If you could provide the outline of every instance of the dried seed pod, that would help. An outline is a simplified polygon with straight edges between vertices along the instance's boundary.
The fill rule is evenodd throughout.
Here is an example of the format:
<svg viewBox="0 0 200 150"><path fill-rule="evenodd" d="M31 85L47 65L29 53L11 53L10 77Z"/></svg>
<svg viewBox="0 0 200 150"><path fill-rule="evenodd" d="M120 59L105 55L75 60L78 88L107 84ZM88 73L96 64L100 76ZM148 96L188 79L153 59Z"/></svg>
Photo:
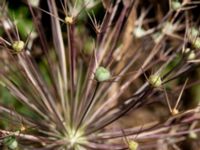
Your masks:
<svg viewBox="0 0 200 150"><path fill-rule="evenodd" d="M110 75L111 77L109 70L103 67L98 67L96 70L95 74L95 78L98 82L102 82L107 80L110 79Z"/></svg>
<svg viewBox="0 0 200 150"><path fill-rule="evenodd" d="M14 41L12 45L13 50L18 53L22 51L24 49L25 43L23 41L19 40L20 41Z"/></svg>

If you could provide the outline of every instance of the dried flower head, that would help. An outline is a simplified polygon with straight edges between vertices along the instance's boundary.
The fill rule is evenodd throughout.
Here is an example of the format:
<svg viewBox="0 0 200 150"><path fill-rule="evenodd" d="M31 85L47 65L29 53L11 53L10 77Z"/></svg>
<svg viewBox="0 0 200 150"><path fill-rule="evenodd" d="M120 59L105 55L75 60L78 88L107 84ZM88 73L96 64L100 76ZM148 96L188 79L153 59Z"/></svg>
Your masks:
<svg viewBox="0 0 200 150"><path fill-rule="evenodd" d="M188 34L189 28L193 30L186 12L193 8L186 5L197 6L197 3L184 3L180 5L173 3L173 10L169 9L166 15L158 3L152 3L153 7L145 6L143 1L124 0L110 1L99 0L65 1L47 0L35 5L27 1L20 3L19 8L28 13L19 13L17 5L15 10L8 6L16 3L14 1L0 5L0 84L3 92L0 91L0 134L0 149L17 149L84 150L97 149L95 150L146 149L150 146L154 149L163 149L161 142L170 147L174 147L192 131L196 133L200 129L195 125L199 123L198 118L200 111L199 104L192 109L188 110L180 104L182 94L185 89L197 83L195 79L186 88L186 81L182 88L182 82L190 73L192 69L195 73L198 63L189 63L192 59L199 60L198 43L194 43L194 39L198 40L199 36L195 30ZM171 100L178 99L173 109L168 99L167 104L163 97L169 95ZM142 75L154 72L148 79ZM188 48L188 52L180 52L186 47ZM10 11L15 15L14 19L10 16ZM42 6L44 2L48 8ZM21 24L14 24L17 20ZM125 136L128 140L124 143ZM5 92L9 96L4 96Z"/></svg>

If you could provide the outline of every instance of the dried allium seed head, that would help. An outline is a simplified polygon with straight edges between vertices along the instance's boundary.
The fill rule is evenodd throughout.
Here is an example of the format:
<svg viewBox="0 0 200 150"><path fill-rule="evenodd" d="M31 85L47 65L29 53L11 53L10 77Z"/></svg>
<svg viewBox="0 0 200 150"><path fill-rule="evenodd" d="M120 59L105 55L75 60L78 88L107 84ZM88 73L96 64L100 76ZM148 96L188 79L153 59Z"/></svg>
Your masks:
<svg viewBox="0 0 200 150"><path fill-rule="evenodd" d="M32 16L27 19L33 19L33 28L37 33L39 38L34 42L35 37L30 33L28 43L16 39L16 35L23 35L21 29L13 22L9 23L9 14L4 14L4 8L0 17L0 22L5 40L0 37L1 50L5 58L0 58L0 82L17 100L17 106L13 105L14 109L10 108L8 103L0 102L0 115L6 122L5 127L0 124L0 135L6 135L5 140L0 140L7 149L14 149L20 147L24 149L65 149L69 150L94 149L110 149L117 150L126 148L132 150L151 146L155 149L162 149L158 143L162 142L167 147L178 142L181 136L197 130L187 130L192 123L190 111L186 112L181 107L180 118L176 109L186 85L185 83L175 107L168 105L172 117L160 119L167 111L160 115L152 118L154 122L149 122L148 118L154 114L146 105L163 101L163 94L167 94L160 90L151 90L155 88L159 88L164 84L174 91L179 91L180 83L176 83L183 74L186 75L198 65L187 63L186 59L193 59L196 53L195 61L199 60L196 47L200 47L198 41L199 33L196 29L189 34L187 32L188 28L187 23L200 26L182 12L185 8L184 3L173 0L171 8L168 12L163 11L160 5L150 8L140 1L132 1L126 2L122 0L111 3L110 7L105 7L106 11L101 11L86 15L82 15L82 11L91 12L99 3L85 5L84 1L76 3L70 1L58 3L54 0L47 1L49 11L44 10L49 16L51 24L48 28L51 33L47 35L43 21L42 8L37 9L29 7ZM141 80L142 73L141 68L146 72L156 69L146 82ZM143 117L133 118L137 121L130 122L130 117L135 114L138 108ZM190 48L183 52L185 59L179 55L181 47L191 46L195 49ZM127 138L124 143L124 136L137 137L138 142ZM164 105L156 105L158 113L162 111ZM63 19L58 18L61 13L66 14ZM66 29L62 27L59 20L65 23ZM22 52L28 48L34 53ZM18 102L25 110L18 109ZM159 137L164 134L166 138L164 140ZM166 12L158 16L157 12ZM110 82L103 86L101 82ZM21 20L15 19L26 24L25 20ZM113 74L119 75L114 80ZM173 84L166 84L174 79ZM11 52L6 50L7 47L11 48ZM177 16L178 10L183 10ZM132 128L124 129L127 125ZM194 108L192 112L198 113ZM175 132L172 136L171 129ZM17 37L22 40L25 37ZM176 97L172 93L170 97ZM183 36L186 31L187 37ZM96 82L91 81L92 77ZM87 25L92 23L92 27ZM8 121L10 125L6 126Z"/></svg>

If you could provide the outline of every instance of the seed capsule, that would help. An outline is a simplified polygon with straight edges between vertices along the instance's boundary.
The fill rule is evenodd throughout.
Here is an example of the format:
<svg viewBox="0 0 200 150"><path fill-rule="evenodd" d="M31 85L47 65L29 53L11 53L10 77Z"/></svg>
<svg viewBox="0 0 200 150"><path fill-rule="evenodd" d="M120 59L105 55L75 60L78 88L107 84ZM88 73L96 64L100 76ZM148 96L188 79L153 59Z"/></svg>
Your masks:
<svg viewBox="0 0 200 150"><path fill-rule="evenodd" d="M171 34L175 31L176 27L176 25L171 23L172 22L166 22L165 26L163 27L162 32L166 34Z"/></svg>
<svg viewBox="0 0 200 150"><path fill-rule="evenodd" d="M145 36L145 30L144 29L140 27L136 27L133 32L136 38L140 38L144 36Z"/></svg>
<svg viewBox="0 0 200 150"><path fill-rule="evenodd" d="M65 18L65 22L68 24L72 24L74 20L73 21L73 17L69 16L66 16Z"/></svg>
<svg viewBox="0 0 200 150"><path fill-rule="evenodd" d="M154 87L160 87L162 83L161 77L158 75L151 75L149 79L149 83Z"/></svg>
<svg viewBox="0 0 200 150"><path fill-rule="evenodd" d="M173 10L177 10L177 9L181 8L181 3L179 1L175 0L171 2L171 5Z"/></svg>
<svg viewBox="0 0 200 150"><path fill-rule="evenodd" d="M189 29L188 34L189 38L195 38L199 36L199 32L198 29L197 29L194 27L193 27Z"/></svg>
<svg viewBox="0 0 200 150"><path fill-rule="evenodd" d="M132 140L129 140L128 145L130 150L137 150L138 148L139 143L138 145L138 143Z"/></svg>
<svg viewBox="0 0 200 150"><path fill-rule="evenodd" d="M193 43L193 45L196 49L200 49L200 37L198 37L193 41L192 45Z"/></svg>
<svg viewBox="0 0 200 150"><path fill-rule="evenodd" d="M172 115L176 115L180 113L179 112L178 109L174 108L171 113Z"/></svg>
<svg viewBox="0 0 200 150"><path fill-rule="evenodd" d="M188 56L188 60L192 60L195 59L196 55L194 51L191 51Z"/></svg>
<svg viewBox="0 0 200 150"><path fill-rule="evenodd" d="M198 135L193 131L190 131L189 133L189 137L190 139L194 139L194 140L198 139Z"/></svg>
<svg viewBox="0 0 200 150"><path fill-rule="evenodd" d="M200 36L199 31L199 30L194 27L192 28L190 28L188 32L188 37L190 41L195 48L200 49L200 39L199 34Z"/></svg>
<svg viewBox="0 0 200 150"><path fill-rule="evenodd" d="M19 40L20 41L14 41L12 45L13 50L16 52L21 52L24 48L25 45L24 42Z"/></svg>
<svg viewBox="0 0 200 150"><path fill-rule="evenodd" d="M98 82L102 82L107 80L110 79L110 75L111 77L109 70L103 67L99 67L96 69L95 76L95 77Z"/></svg>

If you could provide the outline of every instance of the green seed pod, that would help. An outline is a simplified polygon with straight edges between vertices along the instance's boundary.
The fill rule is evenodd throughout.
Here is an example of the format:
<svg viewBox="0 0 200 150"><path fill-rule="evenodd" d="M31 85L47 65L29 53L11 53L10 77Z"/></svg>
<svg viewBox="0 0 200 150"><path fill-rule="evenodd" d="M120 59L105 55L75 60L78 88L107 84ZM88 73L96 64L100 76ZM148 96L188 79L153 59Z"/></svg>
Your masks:
<svg viewBox="0 0 200 150"><path fill-rule="evenodd" d="M190 131L188 136L190 139L194 139L194 140L198 139L198 135L193 131Z"/></svg>
<svg viewBox="0 0 200 150"><path fill-rule="evenodd" d="M72 24L74 21L73 17L69 16L66 16L65 19L65 23L70 24Z"/></svg>
<svg viewBox="0 0 200 150"><path fill-rule="evenodd" d="M171 2L171 6L173 10L177 10L177 9L181 8L181 3L178 1L176 0Z"/></svg>
<svg viewBox="0 0 200 150"><path fill-rule="evenodd" d="M193 41L192 45L193 43L193 45L196 49L200 49L200 37L198 37Z"/></svg>
<svg viewBox="0 0 200 150"><path fill-rule="evenodd" d="M14 41L12 45L13 50L16 52L21 52L24 48L25 45L24 42L19 40L20 41Z"/></svg>
<svg viewBox="0 0 200 150"><path fill-rule="evenodd" d="M199 30L194 27L193 27L189 29L188 33L188 37L190 41L195 48L200 49L200 36L199 38L200 33L199 35Z"/></svg>
<svg viewBox="0 0 200 150"><path fill-rule="evenodd" d="M145 30L144 29L140 27L136 27L133 32L136 38L140 38L144 36L145 36Z"/></svg>
<svg viewBox="0 0 200 150"><path fill-rule="evenodd" d="M153 86L154 87L160 87L162 83L161 77L158 75L151 75L149 78L149 84Z"/></svg>
<svg viewBox="0 0 200 150"><path fill-rule="evenodd" d="M6 137L3 142L4 142L4 143L9 149L13 150L17 148L18 147L18 143L15 137L16 136L8 136L10 137Z"/></svg>
<svg viewBox="0 0 200 150"><path fill-rule="evenodd" d="M102 82L107 80L110 79L110 75L111 77L109 70L105 69L107 68L102 67L98 67L96 70L95 75L95 77L98 82Z"/></svg>
<svg viewBox="0 0 200 150"><path fill-rule="evenodd" d="M94 43L94 39L93 38L89 38L88 37L87 42L84 43L84 45L83 50L84 54L88 55L92 55L94 50L95 45L94 47L95 44Z"/></svg>
<svg viewBox="0 0 200 150"><path fill-rule="evenodd" d="M163 27L162 32L166 34L171 34L175 31L176 27L176 25L171 23L172 22L166 22L165 26Z"/></svg>
<svg viewBox="0 0 200 150"><path fill-rule="evenodd" d="M194 51L191 51L189 54L187 59L190 60L191 60L195 59L196 55Z"/></svg>
<svg viewBox="0 0 200 150"><path fill-rule="evenodd" d="M185 48L187 49L182 49L182 53L185 54L189 53L191 50L190 48Z"/></svg>
<svg viewBox="0 0 200 150"><path fill-rule="evenodd" d="M199 34L198 28L197 30L195 27L191 27L193 28L190 28L188 32L188 36L192 38L196 38Z"/></svg>
<svg viewBox="0 0 200 150"><path fill-rule="evenodd" d="M0 80L0 85L4 87L6 87L5 83L4 82Z"/></svg>
<svg viewBox="0 0 200 150"><path fill-rule="evenodd" d="M137 150L139 145L138 143L132 140L129 140L128 145L130 150Z"/></svg>
<svg viewBox="0 0 200 150"><path fill-rule="evenodd" d="M40 2L40 0L28 0L29 4L34 7L38 7Z"/></svg>

